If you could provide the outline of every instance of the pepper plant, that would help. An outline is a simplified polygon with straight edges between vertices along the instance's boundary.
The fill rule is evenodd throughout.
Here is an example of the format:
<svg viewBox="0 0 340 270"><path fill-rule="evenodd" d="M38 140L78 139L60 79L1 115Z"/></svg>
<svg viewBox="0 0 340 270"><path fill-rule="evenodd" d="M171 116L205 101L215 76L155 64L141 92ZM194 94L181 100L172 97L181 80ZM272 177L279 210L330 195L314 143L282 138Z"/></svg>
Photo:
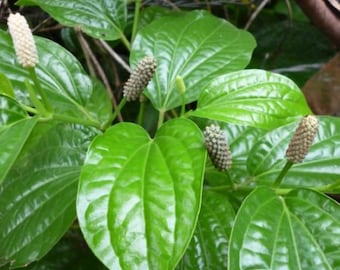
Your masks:
<svg viewBox="0 0 340 270"><path fill-rule="evenodd" d="M143 66L138 64L148 56L156 61L144 89L138 89L137 101L129 102L125 91L118 104L113 104L102 82L87 74L77 58L60 45L42 37L34 36L38 62L24 67L17 57L12 39L7 31L0 30L0 240L0 263L3 269L29 267L45 256L71 227L79 227L93 254L109 269L340 269L340 205L328 195L340 193L340 119L329 116L317 116L317 131L307 155L297 162L287 161L285 153L296 128L303 117L312 114L300 89L288 77L258 69L245 69L257 44L251 34L203 10L178 12L156 8L141 9L141 3L137 0L132 15L126 1L108 0L18 0L17 5L37 5L65 27L76 27L93 39L107 45L112 53L115 44L123 44L129 52L129 62L134 78L128 89L138 87ZM135 121L124 121L124 112L137 106L139 111ZM211 154L222 149L227 150L224 161ZM206 147L222 141L224 147L208 151ZM154 129L150 127L150 119L158 118ZM216 140L209 136L216 131Z"/></svg>

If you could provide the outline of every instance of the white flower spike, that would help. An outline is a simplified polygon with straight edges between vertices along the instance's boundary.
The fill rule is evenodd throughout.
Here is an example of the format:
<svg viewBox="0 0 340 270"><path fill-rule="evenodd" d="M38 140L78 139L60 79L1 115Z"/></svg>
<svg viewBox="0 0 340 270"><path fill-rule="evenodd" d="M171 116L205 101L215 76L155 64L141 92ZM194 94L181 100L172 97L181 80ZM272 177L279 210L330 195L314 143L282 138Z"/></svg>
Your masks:
<svg viewBox="0 0 340 270"><path fill-rule="evenodd" d="M7 21L8 27L9 32L12 38L17 58L19 63L24 67L34 67L38 62L38 57L35 43L33 37L32 33L24 16L18 13L14 14L10 14Z"/></svg>

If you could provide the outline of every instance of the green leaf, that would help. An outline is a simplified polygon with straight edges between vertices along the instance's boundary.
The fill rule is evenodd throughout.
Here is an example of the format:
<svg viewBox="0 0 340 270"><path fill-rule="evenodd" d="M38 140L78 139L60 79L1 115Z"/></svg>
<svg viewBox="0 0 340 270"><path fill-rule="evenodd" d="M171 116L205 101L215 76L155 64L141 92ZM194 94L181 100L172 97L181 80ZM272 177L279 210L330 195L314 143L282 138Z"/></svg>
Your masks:
<svg viewBox="0 0 340 270"><path fill-rule="evenodd" d="M6 95L1 95L0 93L0 126L5 125L7 125L22 119L27 118L27 114L22 108L18 102L12 98Z"/></svg>
<svg viewBox="0 0 340 270"><path fill-rule="evenodd" d="M262 187L253 191L244 201L236 217L230 240L229 265L228 269L236 270L241 269L313 269L340 269L340 236L339 229L340 225L339 204L323 195L310 190L297 190L290 193L284 198L278 196L270 189Z"/></svg>
<svg viewBox="0 0 340 270"><path fill-rule="evenodd" d="M150 138L144 129L132 123L120 123L110 128L102 135L97 137L91 145L81 173L77 203L77 210L80 226L87 242L98 258L110 269L173 269L181 258L190 240L194 230L200 206L206 152L203 146L203 135L194 123L186 119L176 119L167 122L159 129L154 139Z"/></svg>
<svg viewBox="0 0 340 270"><path fill-rule="evenodd" d="M202 206L196 229L190 244L184 256L177 267L178 270L183 269L203 270L210 269L227 269L228 261L228 248L229 238L234 220L235 214L234 210L231 205L226 196L210 191L205 191L203 194Z"/></svg>
<svg viewBox="0 0 340 270"><path fill-rule="evenodd" d="M226 136L229 143L232 159L232 164L229 174L233 181L233 182L238 183L244 182L245 180L249 178L249 173L247 167L247 162L248 156L251 150L255 144L262 135L265 134L265 130L256 128L249 126L241 126L232 124L220 123L220 125L224 132Z"/></svg>
<svg viewBox="0 0 340 270"><path fill-rule="evenodd" d="M0 94L2 94L10 97L15 98L15 96L14 92L13 87L9 79L4 74L0 73Z"/></svg>
<svg viewBox="0 0 340 270"><path fill-rule="evenodd" d="M15 4L22 5L38 5L53 18L63 25L74 27L78 27L87 34L95 38L107 40L114 40L119 39L124 35L123 32L127 19L127 0L98 0L94 1L88 0L71 0L73 1L65 0L20 0Z"/></svg>
<svg viewBox="0 0 340 270"><path fill-rule="evenodd" d="M318 132L313 144L303 162L292 166L284 178L281 187L297 187L301 186L308 187L322 187L326 188L333 185L340 180L340 119L335 117L323 116L318 116L319 124ZM254 146L249 155L248 160L248 168L255 181L261 184L272 184L282 169L286 161L285 157L285 153L298 122L296 122L271 131L267 134Z"/></svg>
<svg viewBox="0 0 340 270"><path fill-rule="evenodd" d="M76 58L61 46L47 39L36 37L35 39L39 56L39 63L36 69L38 74L39 81L46 92L49 100L52 105L54 113L84 120L89 122L98 127L109 119L110 115L102 115L103 111L110 111L111 107L107 93L95 93L98 92L105 92L104 87L97 82L92 82ZM11 39L7 33L0 31L0 44L1 48L0 55L0 72L4 73L12 82L17 97L20 102L28 104L29 102L27 91L24 83L25 79L31 79L27 70L23 68L16 62L16 58Z"/></svg>
<svg viewBox="0 0 340 270"><path fill-rule="evenodd" d="M0 129L0 150L1 148L0 155L0 184L2 183L21 151L26 141L30 135L37 122L37 118L29 118L27 119L23 119L6 126L2 126Z"/></svg>
<svg viewBox="0 0 340 270"><path fill-rule="evenodd" d="M244 70L224 75L214 79L206 88L199 98L196 110L189 114L193 116L211 119L235 124L252 126L265 129L271 129L293 121L299 117L311 113L311 112L300 89L289 79L281 75L260 70Z"/></svg>
<svg viewBox="0 0 340 270"><path fill-rule="evenodd" d="M157 61L158 67L155 75L145 92L147 96L158 110L168 110L181 105L181 96L179 91L175 87L175 79L178 75L182 77L186 86L185 101L188 103L196 100L201 92L209 81L216 76L232 71L243 69L248 63L255 45L255 40L248 32L238 29L226 21L215 17L203 11L193 11L160 18L143 28L136 37L133 43L130 60L133 66L146 55L153 55Z"/></svg>
<svg viewBox="0 0 340 270"><path fill-rule="evenodd" d="M75 218L75 204L78 179L88 145L95 134L93 130L79 126L62 124L44 123L39 123L34 129L26 143L18 159L2 184L0 190L0 265L10 263L13 268L20 267L43 257L56 243L67 230Z"/></svg>
<svg viewBox="0 0 340 270"><path fill-rule="evenodd" d="M151 23L153 21L162 17L170 15L176 15L180 14L180 12L164 7L153 5L151 6L150 6L141 10L140 17L138 24L139 29L140 29Z"/></svg>
<svg viewBox="0 0 340 270"><path fill-rule="evenodd" d="M226 123L221 122L217 124L220 126L224 133L231 151L232 164L230 170L229 168L228 173L221 171L217 170L209 160L206 165L205 178L206 182L211 186L225 186L225 188L228 186L232 187L234 183L241 183L247 180L251 177L247 168L247 160L249 153L254 145L262 135L266 133L265 130L247 126L242 126Z"/></svg>
<svg viewBox="0 0 340 270"><path fill-rule="evenodd" d="M299 230L295 231L297 239L297 249L308 251L309 252L304 252L306 261L303 261L302 267L310 270L309 265L313 265L315 269L322 269L322 264L330 265L328 269L340 269L340 234L339 230L340 226L340 206L338 202L334 201L327 196L317 192L305 189L298 189L291 192L285 197L285 201L288 208L294 218L292 218L293 221L301 231L301 234Z"/></svg>

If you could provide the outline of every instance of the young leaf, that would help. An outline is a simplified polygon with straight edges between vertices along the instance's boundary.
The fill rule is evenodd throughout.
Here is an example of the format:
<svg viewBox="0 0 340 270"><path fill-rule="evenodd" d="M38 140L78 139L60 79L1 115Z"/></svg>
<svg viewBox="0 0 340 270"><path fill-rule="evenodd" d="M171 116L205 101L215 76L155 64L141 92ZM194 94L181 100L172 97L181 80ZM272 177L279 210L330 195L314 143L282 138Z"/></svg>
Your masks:
<svg viewBox="0 0 340 270"><path fill-rule="evenodd" d="M18 157L26 141L30 135L37 122L37 118L26 118L5 126L0 127L0 150L1 148L0 155L0 184L2 183L6 176L8 172Z"/></svg>
<svg viewBox="0 0 340 270"><path fill-rule="evenodd" d="M100 84L91 80L75 57L58 44L49 40L37 37L35 39L39 56L39 63L37 67L37 71L40 82L43 88L47 93L47 97L52 105L54 113L87 120L99 125L107 121L110 115L102 113L110 111L111 107L107 93L95 93L99 91L105 92L104 87ZM24 83L25 79L31 80L27 71L17 64L12 42L8 34L0 30L0 44L1 48L0 55L0 72L4 73L11 81L19 101L28 104L29 102L26 87Z"/></svg>
<svg viewBox="0 0 340 270"><path fill-rule="evenodd" d="M206 152L203 146L203 135L194 123L186 119L177 119L166 122L158 131L154 139L150 138L144 129L132 123L120 123L108 129L104 134L97 137L91 145L81 173L77 203L77 210L79 222L86 240L97 257L110 269L171 269L175 267L188 245L194 230L200 206Z"/></svg>
<svg viewBox="0 0 340 270"><path fill-rule="evenodd" d="M228 248L229 238L234 220L235 214L234 210L231 205L226 196L210 191L204 191L203 196L202 206L196 229L190 244L185 254L176 269L180 270L181 269L186 270L190 269L194 270L217 269L227 269L228 261Z"/></svg>
<svg viewBox="0 0 340 270"><path fill-rule="evenodd" d="M36 125L25 145L19 157L0 188L0 265L10 263L12 268L21 267L42 257L51 249L66 231L71 224L75 217L75 203L79 173L89 143L95 134L93 130L74 125L54 124L50 122Z"/></svg>
<svg viewBox="0 0 340 270"><path fill-rule="evenodd" d="M326 187L335 184L340 178L340 119L335 117L325 116L318 116L319 123L318 132L314 141L307 155L302 163L293 165L285 176L281 185L283 187L297 187L301 186L308 187ZM253 148L250 153L248 159L248 168L250 173L258 183L265 184L272 184L282 169L286 161L285 156L286 149L298 123L297 122L274 130L263 136Z"/></svg>
<svg viewBox="0 0 340 270"><path fill-rule="evenodd" d="M28 117L27 113L22 108L18 102L12 98L6 95L1 95L0 93L0 126L4 125L8 125L17 121Z"/></svg>
<svg viewBox="0 0 340 270"><path fill-rule="evenodd" d="M94 1L88 0L71 0L73 1L65 0L20 0L15 4L22 5L38 5L52 17L63 25L74 27L78 27L89 35L95 38L107 40L113 40L120 39L123 35L123 31L127 21L127 0L98 0Z"/></svg>
<svg viewBox="0 0 340 270"><path fill-rule="evenodd" d="M311 113L311 112L300 89L289 79L281 75L268 72L261 70L243 70L224 75L216 78L208 85L200 96L198 102L197 109L189 115L242 125L246 125L266 129L271 129L293 121L298 117Z"/></svg>
<svg viewBox="0 0 340 270"><path fill-rule="evenodd" d="M167 16L156 20L141 30L134 40L130 59L134 67L145 55L153 55L157 61L158 67L154 78L150 83L145 92L147 96L152 102L155 107L160 110L168 110L181 105L181 95L175 87L175 80L178 75L182 77L186 86L185 99L186 103L196 100L206 84L213 78L219 75L232 71L243 69L248 63L255 45L255 40L248 32L238 29L226 21L215 17L206 12L198 11L193 11Z"/></svg>
<svg viewBox="0 0 340 270"><path fill-rule="evenodd" d="M297 190L290 193L284 198L278 196L271 190L261 186L255 190L246 198L238 212L231 235L229 250L229 269L312 269L338 269L340 265L340 253L339 249L340 241L339 229L340 225L339 204L322 194L309 190Z"/></svg>
<svg viewBox="0 0 340 270"><path fill-rule="evenodd" d="M14 92L13 87L10 81L4 74L0 73L0 95L2 95L2 94L10 97L15 98L15 96Z"/></svg>

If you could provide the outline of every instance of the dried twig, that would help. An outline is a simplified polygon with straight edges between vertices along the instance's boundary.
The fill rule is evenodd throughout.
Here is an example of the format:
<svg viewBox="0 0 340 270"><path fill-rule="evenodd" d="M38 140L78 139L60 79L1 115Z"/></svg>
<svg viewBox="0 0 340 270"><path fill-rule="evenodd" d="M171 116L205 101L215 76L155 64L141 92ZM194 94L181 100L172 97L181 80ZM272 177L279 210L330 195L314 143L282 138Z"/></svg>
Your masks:
<svg viewBox="0 0 340 270"><path fill-rule="evenodd" d="M108 43L102 40L96 40L95 42L101 47L103 47L112 57L118 63L126 70L130 73L131 73L131 69L128 64L126 64L124 60L107 44Z"/></svg>
<svg viewBox="0 0 340 270"><path fill-rule="evenodd" d="M117 102L113 94L113 92L109 82L106 75L97 58L91 49L88 43L82 34L81 31L77 31L77 35L79 39L79 40L86 51L86 52L94 65L94 67L98 73L99 76L103 82L106 88L108 95L109 95L112 102L114 108L118 107L117 106ZM117 117L119 121L124 121L120 113Z"/></svg>
<svg viewBox="0 0 340 270"><path fill-rule="evenodd" d="M260 12L265 6L269 2L271 1L269 0L263 0L257 8L252 14L250 18L246 24L247 25L243 28L247 30Z"/></svg>

